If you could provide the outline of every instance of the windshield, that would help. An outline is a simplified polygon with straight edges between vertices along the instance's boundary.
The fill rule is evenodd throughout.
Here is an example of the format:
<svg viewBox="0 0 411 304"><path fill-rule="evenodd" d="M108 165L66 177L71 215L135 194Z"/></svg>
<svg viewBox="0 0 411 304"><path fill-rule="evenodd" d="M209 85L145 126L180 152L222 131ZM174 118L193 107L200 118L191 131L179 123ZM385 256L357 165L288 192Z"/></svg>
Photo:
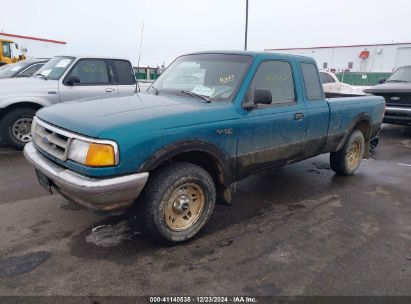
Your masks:
<svg viewBox="0 0 411 304"><path fill-rule="evenodd" d="M411 82L411 66L406 66L408 67L404 67L400 68L396 71L388 78L387 82Z"/></svg>
<svg viewBox="0 0 411 304"><path fill-rule="evenodd" d="M1 69L0 70L0 78L4 78L13 76L23 69L27 66L27 64L21 63L17 63L13 64L9 64L7 65Z"/></svg>
<svg viewBox="0 0 411 304"><path fill-rule="evenodd" d="M194 97L205 96L207 101L232 101L245 74L252 61L252 57L244 55L216 54L197 54L193 55L188 55L177 58L156 81L153 86L156 93L163 92L178 94L185 93Z"/></svg>
<svg viewBox="0 0 411 304"><path fill-rule="evenodd" d="M40 69L35 74L35 76L42 77L53 80L58 80L62 75L69 67L73 62L75 58L73 57L57 56L59 57L54 57L49 61Z"/></svg>

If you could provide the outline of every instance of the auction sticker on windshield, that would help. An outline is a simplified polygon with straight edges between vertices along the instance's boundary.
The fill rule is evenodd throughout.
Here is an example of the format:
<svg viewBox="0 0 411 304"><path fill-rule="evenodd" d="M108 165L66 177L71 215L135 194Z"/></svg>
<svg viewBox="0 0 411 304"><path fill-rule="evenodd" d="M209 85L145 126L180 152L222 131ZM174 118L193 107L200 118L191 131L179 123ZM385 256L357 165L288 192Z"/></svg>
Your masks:
<svg viewBox="0 0 411 304"><path fill-rule="evenodd" d="M196 94L205 96L209 97L214 93L215 89L216 88L209 88L205 86L199 85L198 85L194 87L195 88L191 90L191 92Z"/></svg>
<svg viewBox="0 0 411 304"><path fill-rule="evenodd" d="M60 60L56 66L57 67L65 68L71 61L71 59L63 59L61 60Z"/></svg>
<svg viewBox="0 0 411 304"><path fill-rule="evenodd" d="M41 71L41 74L45 76L49 76L47 75L52 71L49 69L47 70L45 70Z"/></svg>

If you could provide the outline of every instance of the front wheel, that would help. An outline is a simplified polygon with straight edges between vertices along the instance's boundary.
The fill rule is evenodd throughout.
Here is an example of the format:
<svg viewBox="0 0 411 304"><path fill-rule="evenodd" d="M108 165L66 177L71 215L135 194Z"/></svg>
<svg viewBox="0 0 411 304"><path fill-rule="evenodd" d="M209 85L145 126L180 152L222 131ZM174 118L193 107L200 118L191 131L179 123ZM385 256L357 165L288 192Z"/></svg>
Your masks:
<svg viewBox="0 0 411 304"><path fill-rule="evenodd" d="M31 141L31 126L36 110L29 108L16 108L6 113L2 119L0 123L0 130L2 139L9 145L16 149L21 150L25 144Z"/></svg>
<svg viewBox="0 0 411 304"><path fill-rule="evenodd" d="M166 166L153 173L145 189L142 200L138 202L142 213L144 227L146 231L154 240L161 243L172 244L179 243L188 240L198 233L210 218L214 208L216 197L216 192L214 183L212 178L208 172L199 166L188 163L178 162Z"/></svg>
<svg viewBox="0 0 411 304"><path fill-rule="evenodd" d="M351 175L355 173L358 169L362 161L364 155L365 145L365 140L362 132L358 130L354 130L343 147L340 151L330 153L330 166L337 174L342 175Z"/></svg>

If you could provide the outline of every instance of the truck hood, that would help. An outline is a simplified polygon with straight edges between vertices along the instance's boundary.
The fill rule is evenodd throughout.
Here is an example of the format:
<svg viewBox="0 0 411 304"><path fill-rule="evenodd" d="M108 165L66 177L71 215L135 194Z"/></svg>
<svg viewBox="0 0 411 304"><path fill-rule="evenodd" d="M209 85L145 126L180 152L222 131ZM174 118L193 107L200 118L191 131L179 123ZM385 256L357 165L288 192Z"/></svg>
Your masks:
<svg viewBox="0 0 411 304"><path fill-rule="evenodd" d="M17 96L21 97L26 96L33 96L41 94L48 94L48 91L56 91L57 94L58 86L58 82L55 80L46 80L39 78L29 77L31 78L18 78L0 79L0 99L8 97L13 97Z"/></svg>
<svg viewBox="0 0 411 304"><path fill-rule="evenodd" d="M111 129L121 126L125 126L152 121L139 131L146 131L164 128L164 121L172 122L172 127L176 127L191 124L194 118L186 114L192 112L197 112L204 109L213 109L227 103L209 103L189 97L179 96L169 94L165 95L154 95L146 93L139 93L129 96L103 99L99 98L72 101L59 104L44 108L37 112L37 117L58 127L84 135L97 138L105 130ZM183 115L184 119L167 120L167 116L179 116Z"/></svg>
<svg viewBox="0 0 411 304"><path fill-rule="evenodd" d="M376 85L367 89L365 92L375 94L394 93L411 93L411 83L407 82L387 82L382 84Z"/></svg>

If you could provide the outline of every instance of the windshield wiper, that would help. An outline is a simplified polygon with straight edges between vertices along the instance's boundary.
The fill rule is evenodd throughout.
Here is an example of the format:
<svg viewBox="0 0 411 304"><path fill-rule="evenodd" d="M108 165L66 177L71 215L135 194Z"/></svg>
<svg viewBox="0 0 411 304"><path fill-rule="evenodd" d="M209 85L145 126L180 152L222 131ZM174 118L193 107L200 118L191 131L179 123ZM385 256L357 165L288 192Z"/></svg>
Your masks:
<svg viewBox="0 0 411 304"><path fill-rule="evenodd" d="M35 76L40 78L44 78L42 79L47 80L47 76L45 76L45 75L40 73L36 73Z"/></svg>
<svg viewBox="0 0 411 304"><path fill-rule="evenodd" d="M200 98L204 100L208 103L212 102L211 101L211 99L209 97L202 95L194 93L190 91L185 90L181 90L180 92L191 96L194 97Z"/></svg>
<svg viewBox="0 0 411 304"><path fill-rule="evenodd" d="M407 82L409 81L401 80L388 80L385 82L399 82L400 83Z"/></svg>
<svg viewBox="0 0 411 304"><path fill-rule="evenodd" d="M158 89L153 85L152 86L151 84L150 89L154 89L155 93L155 95L158 95L159 93Z"/></svg>

